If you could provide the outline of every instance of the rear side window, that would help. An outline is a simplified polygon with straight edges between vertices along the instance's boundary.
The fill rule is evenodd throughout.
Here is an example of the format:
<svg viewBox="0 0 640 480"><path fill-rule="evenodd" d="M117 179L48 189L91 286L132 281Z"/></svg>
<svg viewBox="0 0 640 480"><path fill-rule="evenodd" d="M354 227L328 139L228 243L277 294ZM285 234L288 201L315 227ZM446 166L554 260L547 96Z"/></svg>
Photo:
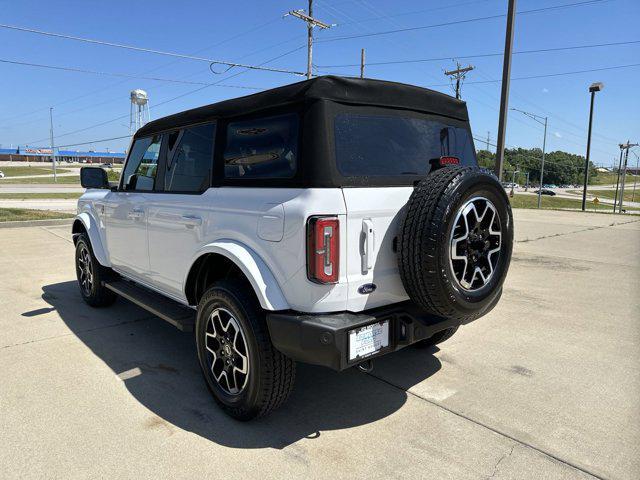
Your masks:
<svg viewBox="0 0 640 480"><path fill-rule="evenodd" d="M213 164L213 146L215 134L215 124L204 124L169 133L167 140L167 159L164 180L164 192L201 192L207 189L210 185L211 172Z"/></svg>
<svg viewBox="0 0 640 480"><path fill-rule="evenodd" d="M470 132L466 127L454 126L442 120L404 116L366 115L345 113L336 115L334 124L335 134L336 161L339 172L345 176L386 176L423 175L428 173L431 167L430 161L445 156L454 156L459 158L461 165L476 165L476 159Z"/></svg>
<svg viewBox="0 0 640 480"><path fill-rule="evenodd" d="M228 179L289 178L294 176L297 166L299 120L296 114L282 115L229 123L227 127L226 146L224 153L224 176Z"/></svg>
<svg viewBox="0 0 640 480"><path fill-rule="evenodd" d="M123 173L124 188L128 190L149 191L153 190L157 171L158 161L162 139L162 135L154 135L156 136L137 139L132 145L130 154Z"/></svg>

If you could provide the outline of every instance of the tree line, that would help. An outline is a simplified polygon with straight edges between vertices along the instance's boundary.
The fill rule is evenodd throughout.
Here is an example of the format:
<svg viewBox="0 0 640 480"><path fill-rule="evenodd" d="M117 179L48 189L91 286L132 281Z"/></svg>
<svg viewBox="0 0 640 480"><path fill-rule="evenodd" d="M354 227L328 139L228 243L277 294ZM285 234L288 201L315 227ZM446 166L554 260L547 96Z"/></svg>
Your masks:
<svg viewBox="0 0 640 480"><path fill-rule="evenodd" d="M585 156L577 155L562 151L554 151L545 153L544 178L544 184L582 184L584 176L584 168ZM542 152L540 148L527 149L523 148L505 149L504 173L503 178L507 181L511 181L513 171L518 170L516 177L516 183L524 184L526 179L526 173L529 172L529 181L531 185L537 185L539 181ZM487 150L478 150L477 155L479 166L493 169L495 165L495 154ZM590 180L599 174L591 161L589 167L589 174Z"/></svg>

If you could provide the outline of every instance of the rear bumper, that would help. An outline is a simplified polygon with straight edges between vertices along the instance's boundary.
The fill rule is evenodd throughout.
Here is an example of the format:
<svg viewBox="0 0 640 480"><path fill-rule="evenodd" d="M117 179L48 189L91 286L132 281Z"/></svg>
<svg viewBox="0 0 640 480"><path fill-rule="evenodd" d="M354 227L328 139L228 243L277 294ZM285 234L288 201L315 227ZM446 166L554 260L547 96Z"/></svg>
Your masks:
<svg viewBox="0 0 640 480"><path fill-rule="evenodd" d="M267 314L267 321L272 342L279 351L297 361L324 366L340 371L363 362L363 357L349 362L348 349L348 331L382 321L389 320L389 346L365 358L369 360L390 353L427 338L440 331L460 325L461 321L434 316L425 312L411 301L401 303L356 313L344 312L325 314L311 314L288 311L284 312L275 312Z"/></svg>

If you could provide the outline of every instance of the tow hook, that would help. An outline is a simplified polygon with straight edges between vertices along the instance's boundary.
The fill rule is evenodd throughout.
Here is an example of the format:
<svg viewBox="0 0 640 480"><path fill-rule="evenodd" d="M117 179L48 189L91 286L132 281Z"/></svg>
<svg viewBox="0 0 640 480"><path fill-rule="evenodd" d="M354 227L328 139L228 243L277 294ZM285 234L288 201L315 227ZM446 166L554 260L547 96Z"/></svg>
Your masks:
<svg viewBox="0 0 640 480"><path fill-rule="evenodd" d="M358 364L357 367L361 372L367 373L371 372L373 369L373 361L371 360L367 360Z"/></svg>

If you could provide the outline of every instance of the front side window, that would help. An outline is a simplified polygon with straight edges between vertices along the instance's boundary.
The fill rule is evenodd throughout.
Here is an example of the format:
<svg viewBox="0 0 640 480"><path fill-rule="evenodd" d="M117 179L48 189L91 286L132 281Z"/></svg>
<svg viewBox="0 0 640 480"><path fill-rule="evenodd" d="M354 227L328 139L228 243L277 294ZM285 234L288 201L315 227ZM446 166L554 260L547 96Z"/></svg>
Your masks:
<svg viewBox="0 0 640 480"><path fill-rule="evenodd" d="M295 113L251 120L228 123L227 130L226 147L224 153L224 176L228 179L289 178L294 176L297 166L298 136L298 117Z"/></svg>
<svg viewBox="0 0 640 480"><path fill-rule="evenodd" d="M164 190L168 192L201 192L209 188L213 159L213 146L215 134L215 124L204 124L173 132L168 135L167 146L168 151L166 169L164 177Z"/></svg>
<svg viewBox="0 0 640 480"><path fill-rule="evenodd" d="M157 171L158 161L162 139L162 135L153 135L155 136L136 139L132 146L129 157L123 173L124 185L125 190L149 191L153 190Z"/></svg>
<svg viewBox="0 0 640 480"><path fill-rule="evenodd" d="M466 126L454 125L445 119L427 118L403 116L366 115L346 113L336 115L334 125L337 168L343 176L383 176L426 175L430 170L432 160L437 160L442 156L453 156L458 158L461 165L476 165L476 159L470 132Z"/></svg>

